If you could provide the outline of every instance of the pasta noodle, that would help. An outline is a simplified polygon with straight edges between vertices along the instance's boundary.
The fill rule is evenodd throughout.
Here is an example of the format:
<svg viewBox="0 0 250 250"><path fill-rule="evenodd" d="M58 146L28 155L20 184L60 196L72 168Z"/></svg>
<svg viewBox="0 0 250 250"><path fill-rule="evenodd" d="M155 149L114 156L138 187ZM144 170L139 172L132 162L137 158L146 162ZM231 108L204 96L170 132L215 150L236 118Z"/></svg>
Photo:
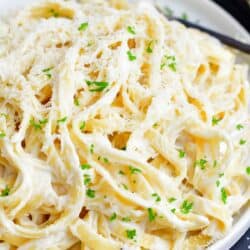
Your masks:
<svg viewBox="0 0 250 250"><path fill-rule="evenodd" d="M47 0L30 6L9 17L0 24L0 249L41 250L69 249L73 250L131 250L204 249L223 237L230 231L236 214L244 207L249 206L250 188L250 132L248 106L249 96L248 70L246 65L238 64L234 53L220 44L217 40L195 30L189 29L174 21L167 21L151 4L144 2L129 4L124 1L87 0L80 1Z"/></svg>

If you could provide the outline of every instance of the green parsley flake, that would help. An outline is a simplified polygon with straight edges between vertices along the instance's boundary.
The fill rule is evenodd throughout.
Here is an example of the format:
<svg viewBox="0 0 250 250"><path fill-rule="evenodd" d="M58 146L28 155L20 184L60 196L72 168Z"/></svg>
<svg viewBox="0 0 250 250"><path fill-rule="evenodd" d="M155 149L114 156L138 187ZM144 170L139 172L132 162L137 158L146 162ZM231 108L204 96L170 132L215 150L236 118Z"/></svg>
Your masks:
<svg viewBox="0 0 250 250"><path fill-rule="evenodd" d="M216 182L216 186L219 187L220 185L220 181L218 179Z"/></svg>
<svg viewBox="0 0 250 250"><path fill-rule="evenodd" d="M59 13L54 10L55 9L50 9L49 12L55 17L59 17Z"/></svg>
<svg viewBox="0 0 250 250"><path fill-rule="evenodd" d="M217 119L214 115L212 118L212 126L218 125L218 123L223 119L218 118Z"/></svg>
<svg viewBox="0 0 250 250"><path fill-rule="evenodd" d="M78 28L79 31L85 31L88 27L88 22L84 22L83 24L82 22Z"/></svg>
<svg viewBox="0 0 250 250"><path fill-rule="evenodd" d="M153 126L153 128L157 128L158 127L158 123L154 123Z"/></svg>
<svg viewBox="0 0 250 250"><path fill-rule="evenodd" d="M184 12L181 16L181 20L182 19L186 21L188 20L188 16L187 13Z"/></svg>
<svg viewBox="0 0 250 250"><path fill-rule="evenodd" d="M57 120L57 123L65 123L67 119L66 115L65 117L62 118Z"/></svg>
<svg viewBox="0 0 250 250"><path fill-rule="evenodd" d="M122 183L121 185L122 185L125 190L129 190L128 189L127 185Z"/></svg>
<svg viewBox="0 0 250 250"><path fill-rule="evenodd" d="M51 67L49 68L43 69L42 72L45 73L46 76L50 79L52 77L51 70L55 67Z"/></svg>
<svg viewBox="0 0 250 250"><path fill-rule="evenodd" d="M237 130L240 130L244 128L245 127L241 124L237 124L236 127Z"/></svg>
<svg viewBox="0 0 250 250"><path fill-rule="evenodd" d="M246 172L249 176L250 174L250 166L247 166L246 168Z"/></svg>
<svg viewBox="0 0 250 250"><path fill-rule="evenodd" d="M128 32L134 35L136 34L135 30L132 26L128 26L127 29Z"/></svg>
<svg viewBox="0 0 250 250"><path fill-rule="evenodd" d="M239 144L242 145L246 144L247 141L243 139L240 139L240 140Z"/></svg>
<svg viewBox="0 0 250 250"><path fill-rule="evenodd" d="M110 216L109 220L111 221L113 221L117 218L117 214L115 212Z"/></svg>
<svg viewBox="0 0 250 250"><path fill-rule="evenodd" d="M34 122L36 121L33 119L30 120L30 125L34 127L36 131L37 130L42 129L42 128L48 121L48 119L39 120L38 122Z"/></svg>
<svg viewBox="0 0 250 250"><path fill-rule="evenodd" d="M133 240L136 236L136 230L134 229L130 230L126 230L126 234L127 238Z"/></svg>
<svg viewBox="0 0 250 250"><path fill-rule="evenodd" d="M172 202L176 201L176 198L172 197L171 196L168 200L169 203L173 203Z"/></svg>
<svg viewBox="0 0 250 250"><path fill-rule="evenodd" d="M74 100L74 105L76 106L80 106L79 100L80 99L76 98Z"/></svg>
<svg viewBox="0 0 250 250"><path fill-rule="evenodd" d="M86 80L86 83L89 87L89 91L92 92L101 92L110 85L109 84L108 82L100 81L101 82L97 81L92 81Z"/></svg>
<svg viewBox="0 0 250 250"><path fill-rule="evenodd" d="M207 165L208 161L204 159L201 159L195 162L195 166L197 166L198 165L203 171L206 167L206 163Z"/></svg>
<svg viewBox="0 0 250 250"><path fill-rule="evenodd" d="M224 176L224 173L220 173L219 176L220 178Z"/></svg>
<svg viewBox="0 0 250 250"><path fill-rule="evenodd" d="M182 150L178 150L179 154L179 158L184 158L186 153Z"/></svg>
<svg viewBox="0 0 250 250"><path fill-rule="evenodd" d="M84 130L86 125L86 122L84 121L83 120L80 124L80 130Z"/></svg>
<svg viewBox="0 0 250 250"><path fill-rule="evenodd" d="M172 71L176 72L177 69L175 68L177 67L176 58L175 56L169 56L165 55L162 61L161 68L160 66L161 70L166 66L168 66Z"/></svg>
<svg viewBox="0 0 250 250"><path fill-rule="evenodd" d="M95 190L87 189L86 191L86 195L90 198L95 198Z"/></svg>
<svg viewBox="0 0 250 250"><path fill-rule="evenodd" d="M153 53L153 48L152 48L154 41L150 41L147 47L146 52L149 53Z"/></svg>
<svg viewBox="0 0 250 250"><path fill-rule="evenodd" d="M221 189L221 199L224 204L228 203L227 202L227 193L224 187L222 188Z"/></svg>
<svg viewBox="0 0 250 250"><path fill-rule="evenodd" d="M176 208L172 208L171 211L173 213L177 212L176 211Z"/></svg>
<svg viewBox="0 0 250 250"><path fill-rule="evenodd" d="M1 132L0 135L0 139L4 138L6 135L4 132Z"/></svg>
<svg viewBox="0 0 250 250"><path fill-rule="evenodd" d="M153 192L152 197L154 197L156 202L160 202L161 201L161 197L156 193L154 193Z"/></svg>
<svg viewBox="0 0 250 250"><path fill-rule="evenodd" d="M127 217L123 217L122 220L124 222L130 222L131 220L131 218Z"/></svg>
<svg viewBox="0 0 250 250"><path fill-rule="evenodd" d="M125 171L124 173L121 169L118 173L121 175L125 175Z"/></svg>
<svg viewBox="0 0 250 250"><path fill-rule="evenodd" d="M130 169L131 174L135 174L143 172L141 170L132 166L129 166L129 171Z"/></svg>
<svg viewBox="0 0 250 250"><path fill-rule="evenodd" d="M87 170L91 168L91 167L88 163L84 163L86 164L83 164L80 166L82 170Z"/></svg>
<svg viewBox="0 0 250 250"><path fill-rule="evenodd" d="M84 185L86 185L86 186L90 184L91 182L91 180L90 175L86 174L84 174Z"/></svg>
<svg viewBox="0 0 250 250"><path fill-rule="evenodd" d="M193 206L193 202L189 202L188 200L184 200L184 201L181 206L180 209L180 210L183 214L187 214L192 210Z"/></svg>
<svg viewBox="0 0 250 250"><path fill-rule="evenodd" d="M131 61L133 61L137 59L138 58L134 55L133 55L131 51L127 51L128 59Z"/></svg>
<svg viewBox="0 0 250 250"><path fill-rule="evenodd" d="M216 161L218 160L214 160L213 164L213 168L217 167L218 162Z"/></svg>
<svg viewBox="0 0 250 250"><path fill-rule="evenodd" d="M148 213L148 217L150 222L154 221L157 215L157 213L152 210L154 209L151 208L149 208L147 209Z"/></svg>
<svg viewBox="0 0 250 250"><path fill-rule="evenodd" d="M90 147L90 153L93 154L94 152L94 144L91 144Z"/></svg>
<svg viewBox="0 0 250 250"><path fill-rule="evenodd" d="M8 185L4 188L6 189L3 189L1 193L1 197L5 197L9 195L10 193L10 187L9 189Z"/></svg>
<svg viewBox="0 0 250 250"><path fill-rule="evenodd" d="M6 118L7 120L8 116L6 113L0 113L0 116L2 116Z"/></svg>
<svg viewBox="0 0 250 250"><path fill-rule="evenodd" d="M173 10L166 6L164 9L165 15L168 17L172 17L174 13Z"/></svg>
<svg viewBox="0 0 250 250"><path fill-rule="evenodd" d="M103 162L107 164L108 162L109 164L109 162L108 158L104 157L103 158Z"/></svg>

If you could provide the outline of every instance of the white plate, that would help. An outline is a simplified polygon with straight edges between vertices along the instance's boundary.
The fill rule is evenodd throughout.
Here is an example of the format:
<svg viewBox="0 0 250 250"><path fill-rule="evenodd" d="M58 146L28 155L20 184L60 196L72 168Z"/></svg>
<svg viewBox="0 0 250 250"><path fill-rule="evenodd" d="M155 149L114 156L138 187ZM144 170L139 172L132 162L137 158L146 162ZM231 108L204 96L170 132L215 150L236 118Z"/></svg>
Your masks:
<svg viewBox="0 0 250 250"><path fill-rule="evenodd" d="M175 15L181 16L183 13L187 13L189 19L193 21L198 21L205 26L210 27L223 33L229 35L247 42L250 42L250 35L231 15L226 12L216 4L208 0L158 0L157 3L160 3L169 7L173 10ZM250 226L250 211L249 207L239 211L239 215L235 218L235 222L233 228L228 235L224 239L219 241L209 248L209 250L227 250L235 244L239 239L247 230ZM20 7L29 3L35 2L38 0L0 0L0 5L1 15L6 15L10 10L14 10Z"/></svg>

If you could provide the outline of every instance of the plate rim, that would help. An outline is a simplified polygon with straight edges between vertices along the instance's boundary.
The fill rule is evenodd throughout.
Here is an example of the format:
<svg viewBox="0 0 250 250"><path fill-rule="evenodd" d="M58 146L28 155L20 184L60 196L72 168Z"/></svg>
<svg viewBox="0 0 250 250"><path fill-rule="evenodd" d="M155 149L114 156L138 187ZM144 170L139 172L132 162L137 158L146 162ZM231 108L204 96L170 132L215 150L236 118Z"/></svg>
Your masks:
<svg viewBox="0 0 250 250"><path fill-rule="evenodd" d="M213 8L220 12L220 14L224 16L226 19L230 19L230 23L231 22L234 24L235 28L239 30L241 34L245 36L249 41L250 43L250 34L247 30L232 14L226 10L221 6L215 2L214 2L211 0L203 0L203 2L205 2ZM196 0L195 0L196 2L198 1ZM199 1L201 0L197 0Z"/></svg>

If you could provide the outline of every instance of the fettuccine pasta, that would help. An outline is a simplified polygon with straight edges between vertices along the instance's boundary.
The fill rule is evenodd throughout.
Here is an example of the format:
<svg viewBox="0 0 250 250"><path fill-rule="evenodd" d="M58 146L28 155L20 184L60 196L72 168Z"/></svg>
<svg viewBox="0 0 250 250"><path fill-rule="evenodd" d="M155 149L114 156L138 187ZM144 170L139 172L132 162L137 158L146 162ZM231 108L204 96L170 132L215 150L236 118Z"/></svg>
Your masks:
<svg viewBox="0 0 250 250"><path fill-rule="evenodd" d="M174 21L167 21L150 3L142 2L133 5L122 1L88 0L80 1L47 0L29 6L1 22L0 32L0 249L39 250L69 249L74 250L185 250L204 249L228 234L234 222L234 216L243 208L248 208L250 193L250 132L248 106L249 102L248 66L236 63L236 55L216 40L195 30L189 29Z"/></svg>

